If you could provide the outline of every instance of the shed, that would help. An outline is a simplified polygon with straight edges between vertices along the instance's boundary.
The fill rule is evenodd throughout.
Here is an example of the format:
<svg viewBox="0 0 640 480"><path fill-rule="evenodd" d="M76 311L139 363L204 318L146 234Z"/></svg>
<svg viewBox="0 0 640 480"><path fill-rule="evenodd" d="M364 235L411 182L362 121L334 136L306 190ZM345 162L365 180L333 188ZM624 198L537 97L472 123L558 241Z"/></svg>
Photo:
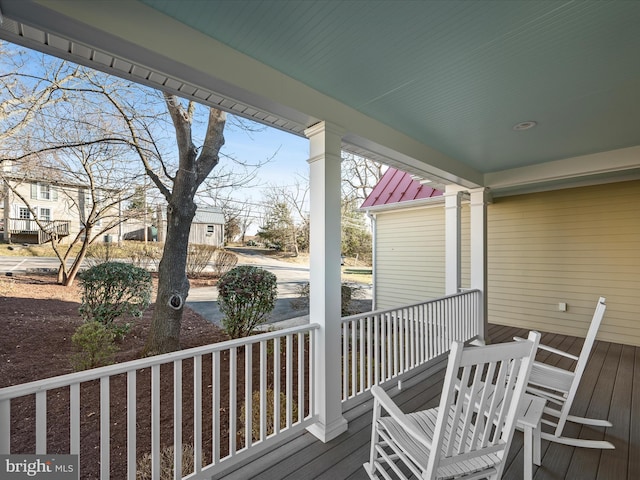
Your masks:
<svg viewBox="0 0 640 480"><path fill-rule="evenodd" d="M189 236L189 244L205 244L220 247L224 247L224 228L225 222L223 213L219 207L209 206L198 206L193 220ZM166 208L161 208L161 224L158 229L158 241L164 241L166 234Z"/></svg>

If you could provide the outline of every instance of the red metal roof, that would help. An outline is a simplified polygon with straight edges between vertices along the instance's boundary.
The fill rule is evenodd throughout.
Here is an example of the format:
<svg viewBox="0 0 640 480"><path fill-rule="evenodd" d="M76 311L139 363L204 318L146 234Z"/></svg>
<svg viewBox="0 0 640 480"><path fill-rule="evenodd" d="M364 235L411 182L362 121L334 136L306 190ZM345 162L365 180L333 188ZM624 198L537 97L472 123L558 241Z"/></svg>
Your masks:
<svg viewBox="0 0 640 480"><path fill-rule="evenodd" d="M418 181L414 180L410 174L390 167L388 169L361 206L363 208L396 203L439 196L444 192L422 184Z"/></svg>

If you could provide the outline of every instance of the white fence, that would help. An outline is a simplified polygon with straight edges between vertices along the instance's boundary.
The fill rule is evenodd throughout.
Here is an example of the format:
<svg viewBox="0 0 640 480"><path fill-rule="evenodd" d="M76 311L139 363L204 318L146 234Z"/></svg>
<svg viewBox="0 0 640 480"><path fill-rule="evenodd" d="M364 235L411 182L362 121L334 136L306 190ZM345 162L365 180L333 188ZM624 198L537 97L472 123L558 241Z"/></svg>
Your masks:
<svg viewBox="0 0 640 480"><path fill-rule="evenodd" d="M448 352L452 341L468 341L481 334L480 315L480 290L471 290L466 292L399 308L369 312L348 317L342 319L342 398L343 402L365 392L373 386L395 378L439 356Z"/></svg>
<svg viewBox="0 0 640 480"><path fill-rule="evenodd" d="M270 445L287 433L292 434L315 422L314 407L313 349L316 326L312 325L284 330L86 371L0 389L0 454L19 453L60 453L81 454L81 478L111 478L135 480L136 470L145 454L153 478L159 478L161 452L168 446L175 445L168 463L175 465L174 479L182 478L183 446L188 445L195 465L184 474L191 479L207 478L230 464ZM11 444L12 431L32 431L32 441L18 445Z"/></svg>

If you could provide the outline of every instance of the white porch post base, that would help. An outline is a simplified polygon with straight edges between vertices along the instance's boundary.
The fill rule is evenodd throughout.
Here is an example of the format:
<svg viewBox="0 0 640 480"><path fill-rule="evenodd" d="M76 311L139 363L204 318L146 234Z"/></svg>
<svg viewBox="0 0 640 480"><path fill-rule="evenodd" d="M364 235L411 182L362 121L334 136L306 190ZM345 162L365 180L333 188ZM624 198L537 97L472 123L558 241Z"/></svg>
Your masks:
<svg viewBox="0 0 640 480"><path fill-rule="evenodd" d="M348 430L348 422L342 417L335 421L330 425L326 425L319 422L308 427L307 430L317 438L325 443L337 437Z"/></svg>

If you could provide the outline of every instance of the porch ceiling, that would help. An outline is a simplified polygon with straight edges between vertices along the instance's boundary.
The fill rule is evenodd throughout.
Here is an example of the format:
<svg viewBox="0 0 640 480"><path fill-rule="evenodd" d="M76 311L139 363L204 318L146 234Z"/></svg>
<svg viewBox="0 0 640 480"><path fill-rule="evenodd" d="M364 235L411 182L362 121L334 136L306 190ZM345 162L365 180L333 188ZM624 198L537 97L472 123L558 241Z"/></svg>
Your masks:
<svg viewBox="0 0 640 480"><path fill-rule="evenodd" d="M640 164L640 62L636 61L640 45L640 2L457 1L445 2L229 0L207 2L196 0L145 0L121 2L58 0L0 0L4 21L0 33L2 37L216 105L300 135L304 129L323 119L343 126L348 149L439 181L508 188L596 175L617 176L627 171L637 175ZM532 120L538 125L528 131L513 131L515 123ZM616 150L612 155L593 155Z"/></svg>

